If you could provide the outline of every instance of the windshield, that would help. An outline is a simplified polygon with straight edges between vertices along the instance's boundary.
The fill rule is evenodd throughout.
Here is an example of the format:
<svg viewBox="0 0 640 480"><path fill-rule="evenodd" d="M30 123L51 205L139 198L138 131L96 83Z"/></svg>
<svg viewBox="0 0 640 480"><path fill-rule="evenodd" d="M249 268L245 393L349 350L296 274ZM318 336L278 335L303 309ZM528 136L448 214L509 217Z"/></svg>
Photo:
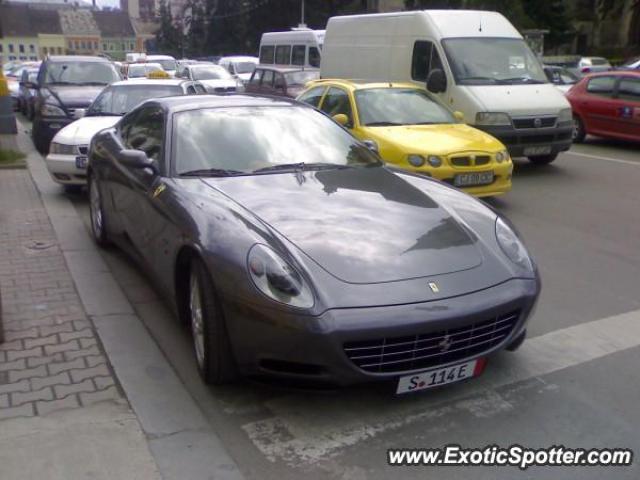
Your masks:
<svg viewBox="0 0 640 480"><path fill-rule="evenodd" d="M46 71L45 84L52 84L90 85L94 84L99 85L107 85L121 79L120 75L115 67L111 63L85 62L51 62L46 65Z"/></svg>
<svg viewBox="0 0 640 480"><path fill-rule="evenodd" d="M232 77L223 67L215 66L205 66L191 67L192 74L193 80L227 79L231 79Z"/></svg>
<svg viewBox="0 0 640 480"><path fill-rule="evenodd" d="M153 62L156 63L160 64L165 71L172 71L177 69L177 64L175 60L171 59L153 59Z"/></svg>
<svg viewBox="0 0 640 480"><path fill-rule="evenodd" d="M238 74L251 73L255 70L256 64L251 62L238 62L234 63L235 72Z"/></svg>
<svg viewBox="0 0 640 480"><path fill-rule="evenodd" d="M429 124L446 124L455 122L453 115L446 109L431 99L425 91L411 88L374 88L355 91L355 97L360 123L364 126L383 126Z"/></svg>
<svg viewBox="0 0 640 480"><path fill-rule="evenodd" d="M457 84L462 85L485 85L539 83L548 83L539 61L522 39L504 38L454 38L443 40L443 46Z"/></svg>
<svg viewBox="0 0 640 480"><path fill-rule="evenodd" d="M118 115L123 115L131 110L140 103L148 99L153 98L182 95L182 89L177 85L153 85L145 84L143 85L124 85L108 87L97 97L87 110L86 115L91 116Z"/></svg>
<svg viewBox="0 0 640 480"><path fill-rule="evenodd" d="M323 164L327 166L349 166L382 165L377 156L334 122L321 113L306 107L293 106L289 107L241 107L193 110L177 113L174 118L175 168L178 174L208 169L229 170L249 175L256 170L290 164Z"/></svg>
<svg viewBox="0 0 640 480"><path fill-rule="evenodd" d="M640 64L640 57L637 57L630 60L623 65L623 67L638 67L638 64Z"/></svg>
<svg viewBox="0 0 640 480"><path fill-rule="evenodd" d="M319 78L319 71L295 71L293 72L288 72L284 74L286 81L287 85L304 85L308 82Z"/></svg>

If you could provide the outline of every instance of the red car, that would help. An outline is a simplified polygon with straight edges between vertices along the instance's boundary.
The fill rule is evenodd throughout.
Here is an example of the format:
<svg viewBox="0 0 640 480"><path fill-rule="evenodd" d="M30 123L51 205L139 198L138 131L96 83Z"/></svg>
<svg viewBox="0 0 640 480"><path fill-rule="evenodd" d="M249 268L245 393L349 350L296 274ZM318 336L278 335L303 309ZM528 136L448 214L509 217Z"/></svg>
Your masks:
<svg viewBox="0 0 640 480"><path fill-rule="evenodd" d="M630 71L607 71L586 76L582 79L567 92L566 96L572 107L575 125L574 136L574 142L582 142L587 134L618 139L640 142L640 72Z"/></svg>

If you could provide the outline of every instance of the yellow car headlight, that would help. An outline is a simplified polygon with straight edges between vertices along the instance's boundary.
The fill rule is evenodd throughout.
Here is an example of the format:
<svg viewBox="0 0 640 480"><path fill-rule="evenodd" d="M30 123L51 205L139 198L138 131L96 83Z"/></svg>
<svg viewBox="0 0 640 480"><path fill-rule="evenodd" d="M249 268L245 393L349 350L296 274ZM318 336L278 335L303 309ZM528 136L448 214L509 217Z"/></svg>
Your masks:
<svg viewBox="0 0 640 480"><path fill-rule="evenodd" d="M415 167L420 167L424 165L426 160L424 156L416 154L410 154L407 159L410 164Z"/></svg>
<svg viewBox="0 0 640 480"><path fill-rule="evenodd" d="M507 150L504 150L497 152L495 158L498 163L502 163L503 161L507 161L509 158L509 154Z"/></svg>

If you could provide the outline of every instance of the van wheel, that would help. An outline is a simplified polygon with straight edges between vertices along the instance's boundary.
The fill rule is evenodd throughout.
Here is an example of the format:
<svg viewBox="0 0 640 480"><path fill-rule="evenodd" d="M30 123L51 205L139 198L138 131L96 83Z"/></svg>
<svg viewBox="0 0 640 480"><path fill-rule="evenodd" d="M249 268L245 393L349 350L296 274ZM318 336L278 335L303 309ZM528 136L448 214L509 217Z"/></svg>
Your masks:
<svg viewBox="0 0 640 480"><path fill-rule="evenodd" d="M583 121L577 115L573 117L574 122L573 137L573 143L582 143L585 139L586 133Z"/></svg>
<svg viewBox="0 0 640 480"><path fill-rule="evenodd" d="M551 163L555 160L557 159L558 153L553 154L539 156L536 156L528 157L529 161L536 165L547 165Z"/></svg>

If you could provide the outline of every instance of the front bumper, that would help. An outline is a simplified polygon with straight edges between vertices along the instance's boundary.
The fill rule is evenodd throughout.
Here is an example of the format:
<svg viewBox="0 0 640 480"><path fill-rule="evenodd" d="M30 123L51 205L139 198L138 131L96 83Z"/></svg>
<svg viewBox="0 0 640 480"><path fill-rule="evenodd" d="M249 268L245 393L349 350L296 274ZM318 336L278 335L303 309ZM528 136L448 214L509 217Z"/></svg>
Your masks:
<svg viewBox="0 0 640 480"><path fill-rule="evenodd" d="M330 309L319 316L312 316L255 309L245 303L226 300L224 305L227 327L237 364L243 374L253 376L271 376L339 385L396 379L402 376L437 367L450 365L485 356L505 348L524 331L526 322L534 307L539 293L539 282L535 280L514 279L492 288L459 297L436 301L404 305L361 308ZM381 339L413 338L463 328L517 311L515 322L499 343L472 352L466 357L458 357L427 368L410 368L395 372L387 367L380 371L372 371L358 367L345 351L345 343L377 342Z"/></svg>
<svg viewBox="0 0 640 480"><path fill-rule="evenodd" d="M545 128L516 128L512 125L508 126L483 126L475 125L473 126L493 136L502 142L507 148L512 157L519 157L528 156L526 150L532 148L550 146L549 152L543 155L556 154L560 152L569 150L572 143L573 127L573 122L562 122L553 127Z"/></svg>
<svg viewBox="0 0 640 480"><path fill-rule="evenodd" d="M52 179L56 182L63 185L86 185L86 169L80 169L76 167L76 155L69 155L51 154L51 153L46 156L45 162Z"/></svg>

